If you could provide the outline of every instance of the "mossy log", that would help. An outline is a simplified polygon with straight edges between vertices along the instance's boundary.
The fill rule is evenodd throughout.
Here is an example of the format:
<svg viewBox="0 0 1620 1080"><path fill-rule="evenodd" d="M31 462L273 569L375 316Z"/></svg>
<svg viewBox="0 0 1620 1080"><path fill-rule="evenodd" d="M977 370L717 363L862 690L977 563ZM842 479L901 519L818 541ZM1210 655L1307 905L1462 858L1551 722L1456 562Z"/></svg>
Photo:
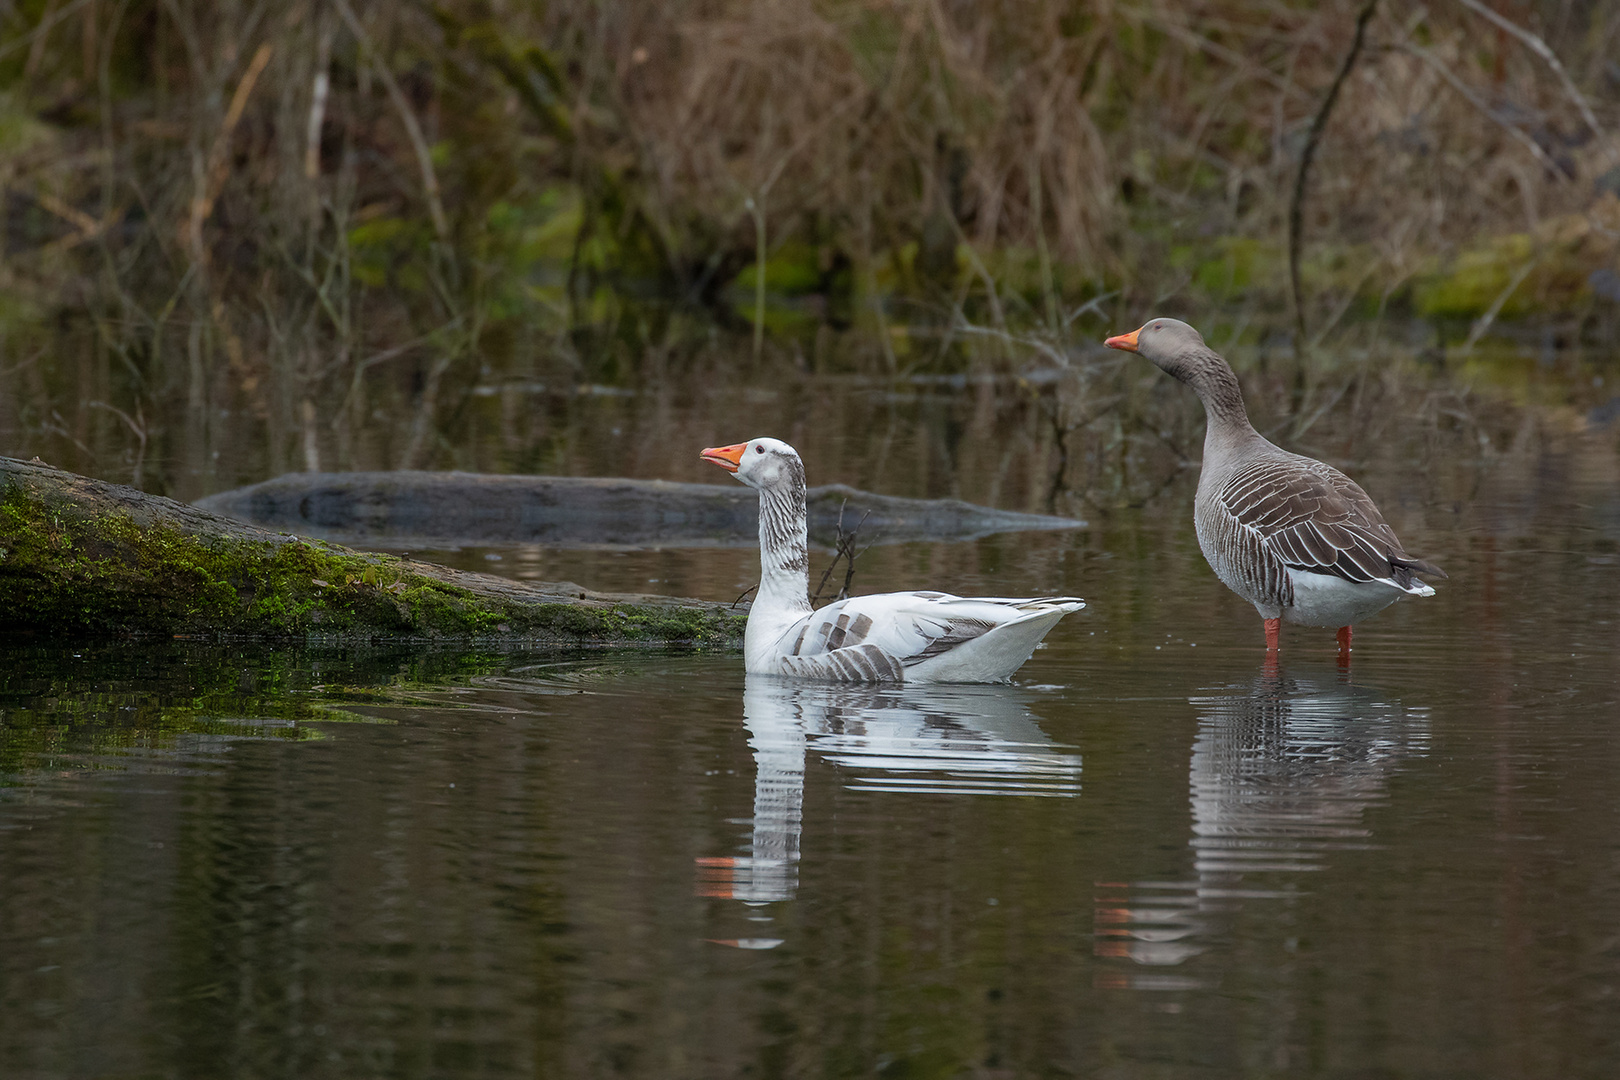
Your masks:
<svg viewBox="0 0 1620 1080"><path fill-rule="evenodd" d="M471 573L259 529L176 501L66 472L40 462L0 458L0 632L76 636L146 634L366 640L396 638L490 638L584 644L734 644L740 641L746 611L702 601L594 592L569 583L530 583Z"/></svg>

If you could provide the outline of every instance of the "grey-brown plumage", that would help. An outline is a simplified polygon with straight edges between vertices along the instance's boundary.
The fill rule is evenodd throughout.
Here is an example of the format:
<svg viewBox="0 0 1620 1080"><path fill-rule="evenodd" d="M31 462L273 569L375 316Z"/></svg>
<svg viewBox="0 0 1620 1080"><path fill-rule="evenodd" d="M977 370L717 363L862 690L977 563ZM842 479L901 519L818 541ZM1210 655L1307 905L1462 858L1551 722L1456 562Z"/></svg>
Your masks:
<svg viewBox="0 0 1620 1080"><path fill-rule="evenodd" d="M1108 346L1137 352L1196 391L1205 405L1207 421L1204 458L1195 504L1195 523L1202 551L1220 580L1255 605L1265 620L1285 619L1310 625L1347 627L1405 594L1432 595L1433 589L1414 578L1417 573L1446 577L1438 566L1408 554L1367 493L1344 473L1320 461L1285 451L1260 435L1248 420L1238 381L1227 362L1208 347L1195 329L1175 319L1152 319L1135 333L1107 339Z"/></svg>

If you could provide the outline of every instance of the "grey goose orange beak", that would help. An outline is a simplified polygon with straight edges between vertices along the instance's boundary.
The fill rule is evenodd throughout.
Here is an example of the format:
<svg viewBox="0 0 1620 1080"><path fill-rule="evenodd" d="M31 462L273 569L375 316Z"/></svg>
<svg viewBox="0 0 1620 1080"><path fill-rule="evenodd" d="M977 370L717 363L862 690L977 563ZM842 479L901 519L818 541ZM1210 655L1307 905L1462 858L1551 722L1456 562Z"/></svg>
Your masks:
<svg viewBox="0 0 1620 1080"><path fill-rule="evenodd" d="M1140 328L1127 334L1119 335L1107 338L1104 343L1106 347L1125 351L1138 352L1138 337L1142 329Z"/></svg>
<svg viewBox="0 0 1620 1080"><path fill-rule="evenodd" d="M736 473L739 467L741 455L747 450L747 442L722 447L706 448L701 451L700 456L703 460L713 463L731 473Z"/></svg>

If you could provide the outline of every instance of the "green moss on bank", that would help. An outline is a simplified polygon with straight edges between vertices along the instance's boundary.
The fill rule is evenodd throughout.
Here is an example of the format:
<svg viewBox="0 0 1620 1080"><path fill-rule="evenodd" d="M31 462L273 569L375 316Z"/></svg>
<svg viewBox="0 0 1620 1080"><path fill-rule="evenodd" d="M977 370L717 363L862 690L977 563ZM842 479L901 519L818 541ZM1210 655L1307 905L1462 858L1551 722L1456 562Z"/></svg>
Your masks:
<svg viewBox="0 0 1620 1080"><path fill-rule="evenodd" d="M725 610L626 604L573 603L483 595L418 572L403 560L302 541L197 537L171 524L141 525L123 511L95 512L73 505L56 506L21 484L0 488L0 630L85 635L136 633L228 634L290 638L311 635L347 637L470 637L487 635L588 643L733 643L741 636L743 617Z"/></svg>

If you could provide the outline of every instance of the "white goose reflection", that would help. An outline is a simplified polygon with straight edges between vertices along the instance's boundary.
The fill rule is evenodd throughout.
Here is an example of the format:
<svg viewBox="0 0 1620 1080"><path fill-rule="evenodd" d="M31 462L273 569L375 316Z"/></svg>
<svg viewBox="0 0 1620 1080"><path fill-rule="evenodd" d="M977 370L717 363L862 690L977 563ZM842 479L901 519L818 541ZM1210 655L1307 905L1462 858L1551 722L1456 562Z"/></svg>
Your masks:
<svg viewBox="0 0 1620 1080"><path fill-rule="evenodd" d="M1233 911L1245 900L1299 895L1297 883L1277 876L1324 870L1330 852L1371 844L1373 836L1363 820L1367 807L1383 798L1388 777L1404 758L1424 755L1428 744L1426 710L1409 709L1370 690L1342 681L1325 684L1268 671L1245 693L1192 698L1201 715L1190 762L1193 880L1099 885L1096 903L1097 955L1159 968L1177 965L1206 950L1200 940L1218 913ZM1202 985L1202 980L1113 970L1103 975L1106 984L1141 989L1185 989Z"/></svg>
<svg viewBox="0 0 1620 1080"><path fill-rule="evenodd" d="M1052 742L1037 725L1018 690L1007 686L931 685L866 686L802 681L749 675L744 693L744 717L757 765L751 839L746 856L701 859L700 894L758 902L790 899L796 891L807 749L850 774L848 786L854 790L932 794L1072 797L1079 794L1080 754Z"/></svg>

